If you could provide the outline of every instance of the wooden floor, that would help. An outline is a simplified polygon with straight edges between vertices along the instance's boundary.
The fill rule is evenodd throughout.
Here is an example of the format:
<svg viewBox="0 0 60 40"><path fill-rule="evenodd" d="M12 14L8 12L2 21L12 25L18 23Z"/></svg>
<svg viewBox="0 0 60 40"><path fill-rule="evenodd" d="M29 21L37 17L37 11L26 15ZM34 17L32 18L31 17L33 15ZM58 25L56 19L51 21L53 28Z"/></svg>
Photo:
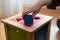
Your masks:
<svg viewBox="0 0 60 40"><path fill-rule="evenodd" d="M44 14L47 15L55 17L54 18L52 21L51 27L50 40L60 40L60 32L56 24L56 21L59 17L60 19L60 7L58 7L57 10L51 10L46 8L42 8L40 12L40 14ZM5 37L5 35L3 23L0 22L0 40L6 40ZM6 17L0 13L0 20Z"/></svg>

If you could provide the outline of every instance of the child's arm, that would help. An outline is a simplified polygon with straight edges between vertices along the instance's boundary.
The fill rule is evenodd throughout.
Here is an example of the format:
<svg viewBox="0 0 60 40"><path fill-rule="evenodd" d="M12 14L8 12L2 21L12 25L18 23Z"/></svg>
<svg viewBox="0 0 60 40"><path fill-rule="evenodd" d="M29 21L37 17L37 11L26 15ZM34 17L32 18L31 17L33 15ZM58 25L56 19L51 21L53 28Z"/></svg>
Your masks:
<svg viewBox="0 0 60 40"><path fill-rule="evenodd" d="M29 13L34 13L31 15L35 16L40 10L43 6L45 6L50 5L52 0L39 0L38 2L26 10L24 10L22 16L23 16Z"/></svg>

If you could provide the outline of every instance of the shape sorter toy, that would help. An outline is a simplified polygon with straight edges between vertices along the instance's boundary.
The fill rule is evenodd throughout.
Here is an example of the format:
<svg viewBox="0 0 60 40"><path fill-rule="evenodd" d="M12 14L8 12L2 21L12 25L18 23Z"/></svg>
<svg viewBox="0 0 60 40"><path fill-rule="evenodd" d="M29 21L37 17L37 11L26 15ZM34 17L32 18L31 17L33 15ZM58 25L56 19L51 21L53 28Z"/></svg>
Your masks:
<svg viewBox="0 0 60 40"><path fill-rule="evenodd" d="M24 26L24 21L21 16L21 14L18 14L18 15L7 18L1 21L5 24L4 25L6 35L6 39L9 40L49 40L50 36L50 31L51 25L51 21L53 18L53 17L40 14L37 14L33 20L33 25L32 25L29 27L25 25ZM21 19L17 21L16 19L19 18Z"/></svg>

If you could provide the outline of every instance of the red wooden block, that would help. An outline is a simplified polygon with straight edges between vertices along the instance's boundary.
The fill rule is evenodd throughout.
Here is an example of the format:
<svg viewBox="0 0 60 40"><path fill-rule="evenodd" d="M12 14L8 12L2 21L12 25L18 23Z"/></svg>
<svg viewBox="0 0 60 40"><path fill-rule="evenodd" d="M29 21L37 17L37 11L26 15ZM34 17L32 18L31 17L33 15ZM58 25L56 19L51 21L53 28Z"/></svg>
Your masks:
<svg viewBox="0 0 60 40"><path fill-rule="evenodd" d="M34 24L24 24L24 25L29 27L33 25Z"/></svg>

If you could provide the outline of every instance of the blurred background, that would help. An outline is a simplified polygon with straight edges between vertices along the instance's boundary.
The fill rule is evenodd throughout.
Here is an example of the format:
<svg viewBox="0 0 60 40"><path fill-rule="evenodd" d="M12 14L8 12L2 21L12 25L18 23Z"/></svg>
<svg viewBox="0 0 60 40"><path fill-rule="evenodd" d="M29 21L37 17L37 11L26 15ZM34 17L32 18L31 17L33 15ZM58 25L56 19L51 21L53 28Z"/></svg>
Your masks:
<svg viewBox="0 0 60 40"><path fill-rule="evenodd" d="M5 18L18 14L23 12L22 11L28 8L37 2L39 0L0 0L0 21ZM57 19L60 18L60 6L56 7L57 9L56 10L48 9L47 8L45 5L44 7L42 7L39 13L41 14L48 15L54 17L54 19L52 21L51 27L50 40L60 40L59 36L60 38L60 32L56 24ZM0 40L6 40L5 36L5 32L4 28L3 23L0 22Z"/></svg>
<svg viewBox="0 0 60 40"><path fill-rule="evenodd" d="M16 12L21 13L22 11L23 0L0 0L0 11L1 13L0 14L3 13L1 14L7 17L12 15Z"/></svg>
<svg viewBox="0 0 60 40"><path fill-rule="evenodd" d="M18 13L22 13L23 7L26 8L27 6L30 7L31 6L39 0L0 0L0 11L1 13L0 14L3 13L1 14L7 17L12 15L17 12Z"/></svg>

